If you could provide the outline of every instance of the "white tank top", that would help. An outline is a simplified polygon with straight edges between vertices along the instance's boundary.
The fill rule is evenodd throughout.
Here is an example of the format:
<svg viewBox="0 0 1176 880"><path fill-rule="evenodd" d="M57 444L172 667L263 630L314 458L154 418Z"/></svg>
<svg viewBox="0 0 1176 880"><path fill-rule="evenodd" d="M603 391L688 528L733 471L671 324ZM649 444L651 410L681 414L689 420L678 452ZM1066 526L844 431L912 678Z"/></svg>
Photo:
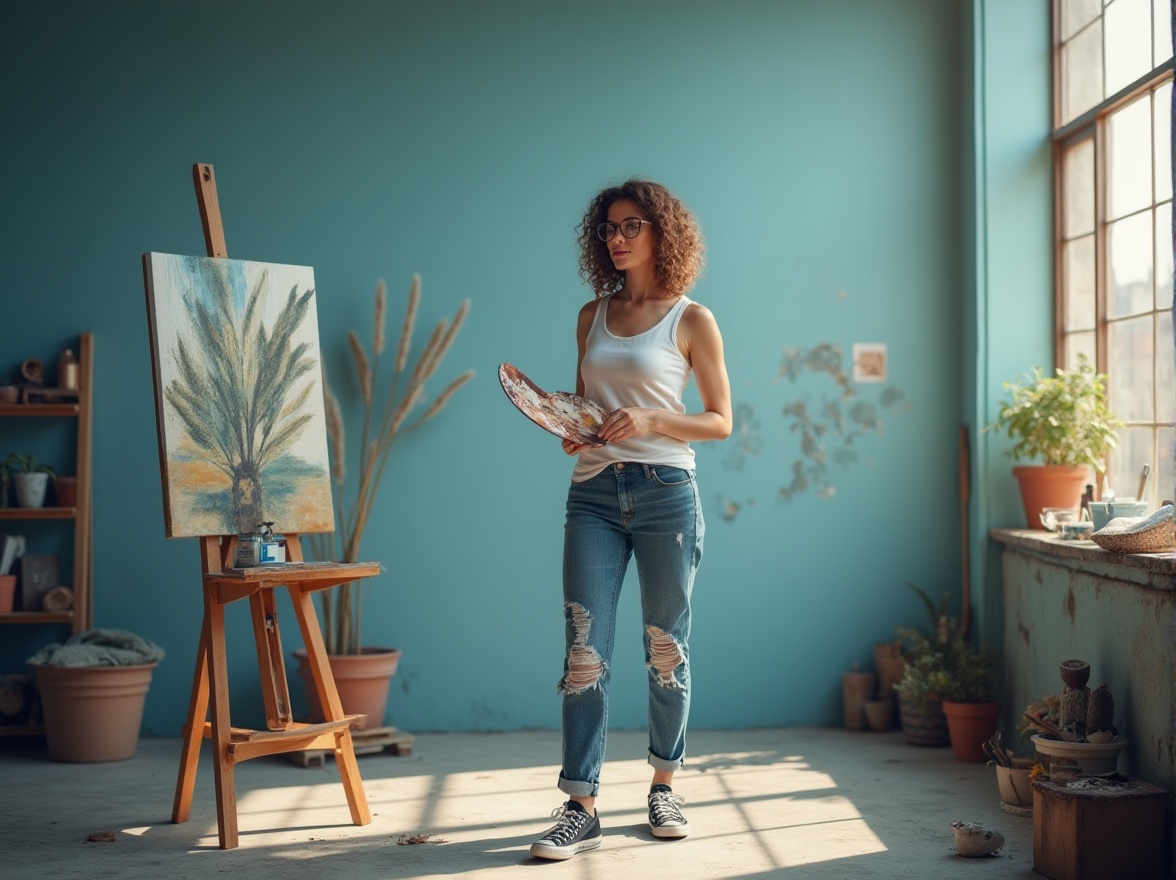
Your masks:
<svg viewBox="0 0 1176 880"><path fill-rule="evenodd" d="M692 369L678 347L676 340L677 326L691 301L684 295L655 326L636 336L620 337L608 331L606 317L610 296L600 298L587 338L581 369L586 397L599 403L610 412L625 406L643 407L681 414L685 412L682 396ZM625 462L668 465L693 471L696 457L689 443L663 434L651 433L640 437L609 443L602 447L588 448L580 453L572 475L573 482L581 482L595 476L612 463Z"/></svg>

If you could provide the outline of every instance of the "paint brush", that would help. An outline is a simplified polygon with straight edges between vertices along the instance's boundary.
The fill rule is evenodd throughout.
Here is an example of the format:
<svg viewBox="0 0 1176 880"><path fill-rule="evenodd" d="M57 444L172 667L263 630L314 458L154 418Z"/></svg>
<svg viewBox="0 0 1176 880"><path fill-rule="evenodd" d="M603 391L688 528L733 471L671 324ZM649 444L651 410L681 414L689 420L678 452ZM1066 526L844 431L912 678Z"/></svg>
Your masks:
<svg viewBox="0 0 1176 880"><path fill-rule="evenodd" d="M1145 464L1142 469L1136 497L1136 500L1143 500L1143 496L1150 471L1150 464Z"/></svg>

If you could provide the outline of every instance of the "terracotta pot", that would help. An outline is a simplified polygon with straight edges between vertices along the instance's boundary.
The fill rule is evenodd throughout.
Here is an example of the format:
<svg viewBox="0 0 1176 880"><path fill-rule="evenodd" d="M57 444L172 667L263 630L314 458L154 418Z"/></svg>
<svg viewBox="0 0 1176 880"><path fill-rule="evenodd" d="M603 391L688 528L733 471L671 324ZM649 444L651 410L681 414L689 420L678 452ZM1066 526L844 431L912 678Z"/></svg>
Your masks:
<svg viewBox="0 0 1176 880"><path fill-rule="evenodd" d="M1024 512L1029 528L1046 530L1040 520L1040 514L1043 508L1050 507L1075 509L1080 507L1085 485L1092 482L1089 467L1042 465L1038 466L1018 466L1013 468L1013 473L1019 484Z"/></svg>
<svg viewBox="0 0 1176 880"><path fill-rule="evenodd" d="M54 480L54 493L57 507L75 507L77 502L77 478L72 476L58 477Z"/></svg>
<svg viewBox="0 0 1176 880"><path fill-rule="evenodd" d="M124 760L132 757L136 751L146 696L156 664L117 667L72 667L34 666L36 682L41 698L48 752L52 759L65 762L104 762Z"/></svg>
<svg viewBox="0 0 1176 880"><path fill-rule="evenodd" d="M894 712L894 698L867 700L864 704L864 712L870 729L874 731L887 731L892 727Z"/></svg>
<svg viewBox="0 0 1176 880"><path fill-rule="evenodd" d="M903 731L909 743L922 746L946 746L950 743L949 735L941 701L932 699L919 702L909 697L900 695L900 713Z"/></svg>
<svg viewBox="0 0 1176 880"><path fill-rule="evenodd" d="M875 690L876 684L876 677L874 673L860 672L847 672L842 675L843 705L843 720L846 727L850 729L859 730L865 729L866 721L864 710L865 701L871 698Z"/></svg>
<svg viewBox="0 0 1176 880"><path fill-rule="evenodd" d="M942 707L945 715L954 757L959 761L975 763L982 763L988 760L982 746L994 735L1002 708L1000 703L959 703L944 700Z"/></svg>
<svg viewBox="0 0 1176 880"><path fill-rule="evenodd" d="M397 649L366 647L360 655L330 655L328 659L344 713L365 715L367 720L358 727L383 727L390 682L396 671L402 652ZM298 649L293 652L306 690L310 719L315 722L324 721L324 715L317 697L307 655L304 649Z"/></svg>
<svg viewBox="0 0 1176 880"><path fill-rule="evenodd" d="M11 613L14 609L14 603L16 583L16 575L0 575L0 614Z"/></svg>
<svg viewBox="0 0 1176 880"><path fill-rule="evenodd" d="M873 650L878 683L878 694L880 698L893 701L896 697L894 687L902 678L905 672L906 661L902 653L901 645L897 642L888 642L875 645Z"/></svg>

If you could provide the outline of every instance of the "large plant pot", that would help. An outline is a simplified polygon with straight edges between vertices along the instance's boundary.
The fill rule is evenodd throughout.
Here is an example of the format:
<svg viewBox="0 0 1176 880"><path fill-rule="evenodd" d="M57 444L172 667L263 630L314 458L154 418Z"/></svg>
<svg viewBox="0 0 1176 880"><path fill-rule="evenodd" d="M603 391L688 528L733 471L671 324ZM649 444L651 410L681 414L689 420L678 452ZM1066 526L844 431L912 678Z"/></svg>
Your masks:
<svg viewBox="0 0 1176 880"><path fill-rule="evenodd" d="M1044 507L1070 508L1077 509L1080 505L1085 486L1090 482L1090 468L1083 466L1034 465L1013 467L1013 473L1018 481L1024 511L1029 529L1046 529L1040 520L1040 513Z"/></svg>
<svg viewBox="0 0 1176 880"><path fill-rule="evenodd" d="M51 759L66 762L107 762L124 760L134 756L137 746L145 701L156 663L131 666L74 667L34 666L35 678L41 698L47 747Z"/></svg>
<svg viewBox="0 0 1176 880"><path fill-rule="evenodd" d="M910 744L922 746L947 746L950 741L946 720L940 700L932 700L918 701L904 695L900 695L900 714L904 735Z"/></svg>
<svg viewBox="0 0 1176 880"><path fill-rule="evenodd" d="M329 655L328 660L344 713L366 715L366 721L358 726L374 728L383 726L390 683L396 671L402 652L397 649L367 647L358 655ZM307 654L303 648L293 651L306 690L310 717L313 722L323 722L324 715L317 696Z"/></svg>
<svg viewBox="0 0 1176 880"><path fill-rule="evenodd" d="M1001 703L958 703L944 700L942 706L946 718L953 755L959 761L975 763L983 763L988 759L982 747L995 733L1001 710Z"/></svg>

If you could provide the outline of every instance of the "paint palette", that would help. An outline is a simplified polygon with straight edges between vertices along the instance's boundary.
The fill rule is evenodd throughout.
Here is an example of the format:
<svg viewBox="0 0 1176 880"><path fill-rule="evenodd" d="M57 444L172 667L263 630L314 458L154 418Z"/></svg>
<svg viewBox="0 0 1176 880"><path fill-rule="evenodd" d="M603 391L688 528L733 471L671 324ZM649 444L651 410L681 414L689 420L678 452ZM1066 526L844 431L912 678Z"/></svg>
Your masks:
<svg viewBox="0 0 1176 880"><path fill-rule="evenodd" d="M596 447L606 445L596 434L608 413L602 406L586 398L567 392L546 393L513 365L504 363L499 366L499 380L508 398L531 421L553 434L567 440Z"/></svg>

